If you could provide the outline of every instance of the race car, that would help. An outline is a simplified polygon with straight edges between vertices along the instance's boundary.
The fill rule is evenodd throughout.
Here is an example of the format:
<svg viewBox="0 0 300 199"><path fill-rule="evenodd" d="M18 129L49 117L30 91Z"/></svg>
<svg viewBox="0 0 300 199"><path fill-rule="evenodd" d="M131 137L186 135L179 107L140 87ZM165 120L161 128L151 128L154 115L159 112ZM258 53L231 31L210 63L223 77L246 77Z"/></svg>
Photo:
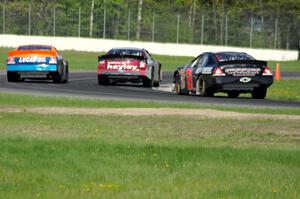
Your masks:
<svg viewBox="0 0 300 199"><path fill-rule="evenodd" d="M223 92L227 93L228 97L237 98L240 93L251 93L252 97L258 99L264 99L267 93L267 89L273 82L273 75L270 69L267 65L268 62L256 60L248 54L239 52L220 52L216 53L210 52L201 54L195 58L188 64L179 68L174 72L173 77L174 89L177 94L194 94L202 96L214 96L215 93L219 92Z"/></svg>
<svg viewBox="0 0 300 199"><path fill-rule="evenodd" d="M162 67L160 63L152 58L151 54L145 49L139 48L113 48L104 55L98 57L98 85L107 85L112 83L123 82L142 83L144 87L158 87L162 78Z"/></svg>
<svg viewBox="0 0 300 199"><path fill-rule="evenodd" d="M23 45L8 53L7 64L7 80L10 82L14 82L23 81L26 79L45 79L52 80L56 83L64 83L68 82L69 74L68 63L61 55L56 49L55 47L46 45Z"/></svg>

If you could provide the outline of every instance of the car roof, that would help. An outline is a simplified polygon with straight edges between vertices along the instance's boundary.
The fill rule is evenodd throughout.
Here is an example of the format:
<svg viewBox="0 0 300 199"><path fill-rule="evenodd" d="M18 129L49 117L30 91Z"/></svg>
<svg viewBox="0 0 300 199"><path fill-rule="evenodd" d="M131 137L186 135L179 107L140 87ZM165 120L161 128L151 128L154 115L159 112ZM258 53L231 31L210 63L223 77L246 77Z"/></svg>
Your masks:
<svg viewBox="0 0 300 199"><path fill-rule="evenodd" d="M8 56L23 56L31 54L47 55L56 56L60 53L53 47L54 46L48 45L30 44L28 45L21 45L17 47L17 48L13 50L8 52ZM46 49L38 49L39 47L44 48ZM19 49L22 48L24 49Z"/></svg>
<svg viewBox="0 0 300 199"><path fill-rule="evenodd" d="M250 60L255 59L252 56L244 52L240 52L224 51L220 51L222 52L217 52L213 53L217 58L220 61L233 60L248 59L252 59Z"/></svg>
<svg viewBox="0 0 300 199"><path fill-rule="evenodd" d="M250 55L244 52L240 52L228 51L221 51L219 52L213 52L213 54L217 54L232 55L239 55L237 54L241 55L239 54Z"/></svg>
<svg viewBox="0 0 300 199"><path fill-rule="evenodd" d="M17 50L49 50L51 51L53 47L53 46L48 45L34 44L31 44L27 45L21 45L17 47Z"/></svg>
<svg viewBox="0 0 300 199"><path fill-rule="evenodd" d="M111 50L137 50L144 51L145 49L144 48L130 47L120 47L116 48L109 49Z"/></svg>

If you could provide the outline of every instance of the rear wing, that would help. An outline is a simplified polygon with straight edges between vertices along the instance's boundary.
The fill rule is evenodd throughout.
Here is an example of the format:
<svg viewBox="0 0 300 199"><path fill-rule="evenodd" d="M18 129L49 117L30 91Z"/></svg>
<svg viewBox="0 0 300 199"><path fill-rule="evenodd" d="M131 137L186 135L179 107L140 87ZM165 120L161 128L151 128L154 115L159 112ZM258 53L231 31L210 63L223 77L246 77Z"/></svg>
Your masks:
<svg viewBox="0 0 300 199"><path fill-rule="evenodd" d="M8 56L26 56L35 55L40 56L38 55L45 56L57 56L56 52L52 51L35 50L13 50L8 52Z"/></svg>
<svg viewBox="0 0 300 199"><path fill-rule="evenodd" d="M133 55L125 54L114 54L108 55L110 54L105 54L107 55L98 56L98 62L102 61L103 60L109 59L122 58L129 58L136 59L142 61L140 60L145 60L146 58L142 56Z"/></svg>
<svg viewBox="0 0 300 199"><path fill-rule="evenodd" d="M267 62L266 61L254 60L231 60L229 61L219 61L218 64L219 66L226 65L242 64L247 64L256 65L263 66L267 66Z"/></svg>

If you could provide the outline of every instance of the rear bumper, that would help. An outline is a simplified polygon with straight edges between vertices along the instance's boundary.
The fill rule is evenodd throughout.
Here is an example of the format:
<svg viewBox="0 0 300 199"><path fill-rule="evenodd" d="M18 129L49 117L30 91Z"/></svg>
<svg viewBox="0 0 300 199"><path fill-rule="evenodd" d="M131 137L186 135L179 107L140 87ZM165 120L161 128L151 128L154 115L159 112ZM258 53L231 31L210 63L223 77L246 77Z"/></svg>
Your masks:
<svg viewBox="0 0 300 199"><path fill-rule="evenodd" d="M112 81L121 82L142 82L144 78L149 78L147 72L149 71L147 70L143 70L133 71L127 72L129 71L121 71L103 70L98 70L98 75L101 79L101 77L106 77L112 80Z"/></svg>
<svg viewBox="0 0 300 199"><path fill-rule="evenodd" d="M118 74L110 73L106 73L104 74L98 74L98 77L101 78L108 78L113 81L118 82L142 82L145 77L146 76L139 75L141 74L131 74L133 73L127 74Z"/></svg>
<svg viewBox="0 0 300 199"><path fill-rule="evenodd" d="M56 64L10 64L12 65L7 65L7 73L15 74L19 75L20 78L27 79L52 79L53 75L58 72L58 65Z"/></svg>
<svg viewBox="0 0 300 199"><path fill-rule="evenodd" d="M7 71L10 72L36 72L34 71L41 72L39 71L48 72L53 72L57 71L58 67L57 64L8 64L7 67Z"/></svg>
<svg viewBox="0 0 300 199"><path fill-rule="evenodd" d="M220 91L230 91L234 90L243 92L247 92L251 91L255 88L259 87L263 87L268 88L273 82L273 76L261 76L241 77L230 77L226 76L224 77L215 77L211 78L208 82L208 87L211 87L215 89L213 90Z"/></svg>

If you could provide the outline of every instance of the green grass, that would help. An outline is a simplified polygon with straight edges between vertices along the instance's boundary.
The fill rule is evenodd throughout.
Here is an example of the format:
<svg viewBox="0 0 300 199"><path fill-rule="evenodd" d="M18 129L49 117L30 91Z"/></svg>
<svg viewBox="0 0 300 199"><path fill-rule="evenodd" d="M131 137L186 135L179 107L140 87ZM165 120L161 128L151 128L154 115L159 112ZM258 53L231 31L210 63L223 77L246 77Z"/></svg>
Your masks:
<svg viewBox="0 0 300 199"><path fill-rule="evenodd" d="M268 89L267 99L271 99L290 100L296 101L300 101L300 80L281 80L279 81L274 81L273 85Z"/></svg>
<svg viewBox="0 0 300 199"><path fill-rule="evenodd" d="M227 111L232 111L250 113L282 114L300 115L300 108L280 108L258 107L232 106L210 104L188 103L169 103L149 101L119 100L110 100L88 99L73 98L71 97L36 96L20 94L13 94L0 92L0 107L33 107L37 106L42 107L78 107L101 108L175 108L192 109L190 108L199 109L211 109Z"/></svg>
<svg viewBox="0 0 300 199"><path fill-rule="evenodd" d="M300 60L296 60L298 61L279 61L281 62L275 61L269 61L268 64L271 68L273 72L275 72L276 64L279 63L280 69L280 71L298 71L299 73L300 69Z"/></svg>
<svg viewBox="0 0 300 199"><path fill-rule="evenodd" d="M97 70L98 56L104 53L88 52L70 51L62 51L62 54L64 58L68 60L70 69L72 71L95 71L95 74Z"/></svg>
<svg viewBox="0 0 300 199"><path fill-rule="evenodd" d="M97 65L98 55L104 54L101 52L90 52L70 51L62 51L62 55L69 61L70 71L97 71ZM194 57L178 56L171 56L157 55L153 55L154 58L162 63L163 71L174 71L178 67L183 65L191 61ZM279 62L281 71L300 71L300 60L295 61L289 61ZM0 69L5 69L5 62L7 58L7 52L12 49L6 48L0 48ZM272 62L272 61L268 63L274 72L275 66L277 62Z"/></svg>
<svg viewBox="0 0 300 199"><path fill-rule="evenodd" d="M163 116L100 116L44 115L24 113L0 113L0 195L4 198L156 198L292 198L299 198L300 176L299 121L282 121L267 119L244 120L226 119L210 119L199 117Z"/></svg>
<svg viewBox="0 0 300 199"><path fill-rule="evenodd" d="M8 51L13 50L12 48L6 48L0 47L0 70L2 70L6 69L6 62L8 54Z"/></svg>

